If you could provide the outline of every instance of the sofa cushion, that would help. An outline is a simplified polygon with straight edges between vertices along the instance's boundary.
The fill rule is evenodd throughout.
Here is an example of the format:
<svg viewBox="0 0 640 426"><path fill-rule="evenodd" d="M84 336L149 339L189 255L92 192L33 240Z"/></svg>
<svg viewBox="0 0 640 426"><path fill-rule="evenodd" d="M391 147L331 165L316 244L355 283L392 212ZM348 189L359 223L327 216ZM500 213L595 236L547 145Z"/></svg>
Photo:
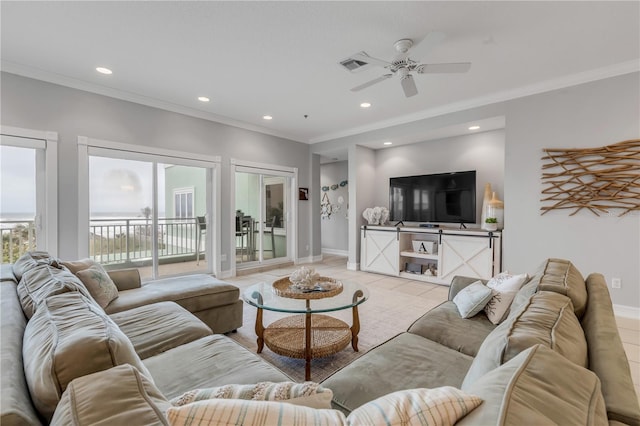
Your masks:
<svg viewBox="0 0 640 426"><path fill-rule="evenodd" d="M123 333L128 337L140 358L144 359L212 334L211 329L196 317L185 309L173 302L160 302L109 315L111 319L115 322Z"/></svg>
<svg viewBox="0 0 640 426"><path fill-rule="evenodd" d="M61 396L67 386L73 379L126 363L133 365L146 375L151 377L135 351L132 344L109 317L92 301L77 291L48 297L42 302L34 315L27 324L24 335L23 348L24 371L32 399L41 415L46 419L50 419Z"/></svg>
<svg viewBox="0 0 640 426"><path fill-rule="evenodd" d="M327 409L317 409L280 402L240 400L234 399L215 399L199 401L180 407L172 407L167 410L167 416L172 426L219 425L243 425L262 426L285 425L295 426L306 425L312 426L316 425L321 426L330 425L334 426L346 425L346 420L343 414L337 410Z"/></svg>
<svg viewBox="0 0 640 426"><path fill-rule="evenodd" d="M347 419L348 425L426 425L435 426L439 425L446 426L453 425L483 402L479 397L471 395L451 386L429 389L413 389L394 392L383 396L367 403L350 413Z"/></svg>
<svg viewBox="0 0 640 426"><path fill-rule="evenodd" d="M221 281L208 275L199 274L163 279L144 283L141 287L125 291L119 293L119 297L105 308L106 313L114 313L153 303L165 301L174 301L189 311L193 313L209 309L214 307L232 304L239 301L239 289L232 285Z"/></svg>
<svg viewBox="0 0 640 426"><path fill-rule="evenodd" d="M207 399L236 399L286 402L290 404L299 405L321 409L331 409L332 391L314 382L295 383L290 381L277 383L269 382L263 382L255 384L241 385L232 384L223 386L189 391L170 401L174 406L180 406Z"/></svg>
<svg viewBox="0 0 640 426"><path fill-rule="evenodd" d="M334 394L334 404L345 412L349 412L370 401L391 392L407 389L449 386L459 387L472 361L471 357L419 336L411 333L402 333L370 351L335 373L322 382L323 386L332 390Z"/></svg>
<svg viewBox="0 0 640 426"><path fill-rule="evenodd" d="M128 364L124 364L102 371L74 379L64 392L52 418L51 425L149 425L154 424L169 425L164 413L171 405L152 382L134 367Z"/></svg>
<svg viewBox="0 0 640 426"><path fill-rule="evenodd" d="M23 336L26 325L26 320L16 293L16 283L12 281L2 281L0 285L0 393L0 425L34 425L39 423L38 416L31 401L23 369L22 348Z"/></svg>
<svg viewBox="0 0 640 426"><path fill-rule="evenodd" d="M536 345L522 352L508 362L483 376L473 383L463 384L462 390L471 394L480 395L484 402L456 424L457 426L480 425L595 425L604 425L608 424L598 377L592 372L575 364L543 345Z"/></svg>
<svg viewBox="0 0 640 426"><path fill-rule="evenodd" d="M538 291L544 290L557 292L568 296L572 301L576 316L581 319L586 307L588 297L585 282L583 276L570 261L562 259L551 258L543 262L536 274L539 278L538 287Z"/></svg>
<svg viewBox="0 0 640 426"><path fill-rule="evenodd" d="M586 280L586 285L588 289L588 301L582 321L582 325L588 345L589 359L589 369L597 374L601 382L603 394L609 419L618 421L622 423L640 425L640 409L637 396L634 391L634 387L627 357L618 330L611 300L605 279L602 274L596 273L589 275Z"/></svg>
<svg viewBox="0 0 640 426"><path fill-rule="evenodd" d="M478 313L483 310L485 306L492 297L492 290L479 280L466 287L456 294L453 300L462 318L466 319L474 316Z"/></svg>
<svg viewBox="0 0 640 426"><path fill-rule="evenodd" d="M417 320L409 327L408 332L414 334L418 335L470 356L475 357L482 343L490 332L497 327L489 321L483 311L477 315L467 319L463 319L460 315L456 306L452 301L447 301L436 307L425 314Z"/></svg>
<svg viewBox="0 0 640 426"><path fill-rule="evenodd" d="M499 324L506 318L509 313L512 302L517 292L528 279L528 274L522 274L514 275L507 272L502 272L488 281L487 285L492 291L492 297L487 303L484 308L485 313L489 320L494 324Z"/></svg>
<svg viewBox="0 0 640 426"><path fill-rule="evenodd" d="M27 318L31 318L39 305L44 300L49 296L69 292L79 292L89 299L92 299L91 295L82 282L77 277L67 270L55 268L47 265L38 265L28 270L24 271L17 288L18 293L23 310Z"/></svg>
<svg viewBox="0 0 640 426"><path fill-rule="evenodd" d="M582 367L588 367L587 346L583 331L574 313L571 301L568 297L552 292L538 292L517 312L512 315L486 337L465 378L464 383L469 385L486 373L498 367L511 359L524 350L536 344L542 344L552 349L569 360Z"/></svg>
<svg viewBox="0 0 640 426"><path fill-rule="evenodd" d="M175 398L192 389L215 387L230 384L254 384L258 382L282 382L292 380L275 367L265 362L258 356L226 336L222 335L211 335L180 346L146 359L143 361L153 377L155 383L165 396L169 399Z"/></svg>
<svg viewBox="0 0 640 426"><path fill-rule="evenodd" d="M57 269L63 269L58 259L52 256L48 253L44 251L31 251L24 254L19 258L17 259L12 268L17 281L20 281L25 272L30 270L37 266L50 266Z"/></svg>

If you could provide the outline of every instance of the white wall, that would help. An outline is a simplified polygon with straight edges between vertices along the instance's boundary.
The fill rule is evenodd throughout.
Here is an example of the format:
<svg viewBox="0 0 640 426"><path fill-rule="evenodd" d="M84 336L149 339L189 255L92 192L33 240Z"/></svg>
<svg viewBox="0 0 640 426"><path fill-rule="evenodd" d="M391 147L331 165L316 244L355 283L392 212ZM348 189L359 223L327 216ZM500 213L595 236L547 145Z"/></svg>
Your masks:
<svg viewBox="0 0 640 426"><path fill-rule="evenodd" d="M230 226L235 226L235 209L230 203L230 158L297 168L302 171L310 170L311 155L308 145L297 142L141 105L6 73L1 73L1 95L2 125L58 132L59 136L59 193L59 256L71 260L88 254L78 252L78 183L77 135L131 144L149 146L221 157L221 236L231 235ZM308 202L298 202L298 252L296 257L309 257L312 253L305 249L310 246L311 211ZM310 187L311 173L300 173L298 186ZM221 254L234 253L229 238L222 238ZM222 263L222 271L229 271L229 261Z"/></svg>
<svg viewBox="0 0 640 426"><path fill-rule="evenodd" d="M476 184L477 188L476 211L477 226L480 226L481 210L485 184L489 182L500 199L503 195L505 141L504 136L504 130L497 130L488 132L479 133L383 149L376 151L375 194L375 205L389 207L389 178L394 177L476 170Z"/></svg>
<svg viewBox="0 0 640 426"><path fill-rule="evenodd" d="M540 216L542 148L597 147L640 137L640 73L636 72L580 85L480 107L321 143L312 146L313 152L331 151L344 146L352 152L352 145L368 141L410 136L455 124L504 115L506 122L505 136L504 171L505 226L503 249L504 265L508 270L533 272L544 258L561 257L571 260L584 275L594 272L603 273L609 284L612 276L622 278L622 289L609 289L614 304L640 308L640 212L636 211L621 218L613 216L597 217L588 211L570 217L568 211L559 211ZM385 191L381 191L376 200L387 196ZM406 156L413 156L416 152L408 152Z"/></svg>
<svg viewBox="0 0 640 426"><path fill-rule="evenodd" d="M325 192L321 192L320 198L326 193L332 205L339 205L338 198L342 197L344 201L339 211L331 215L329 218L321 220L321 228L322 248L323 252L342 254L346 255L348 252L348 215L349 185L335 189L330 189ZM340 162L330 163L321 165L320 170L320 186L323 187L337 184L348 179L348 162L342 161Z"/></svg>

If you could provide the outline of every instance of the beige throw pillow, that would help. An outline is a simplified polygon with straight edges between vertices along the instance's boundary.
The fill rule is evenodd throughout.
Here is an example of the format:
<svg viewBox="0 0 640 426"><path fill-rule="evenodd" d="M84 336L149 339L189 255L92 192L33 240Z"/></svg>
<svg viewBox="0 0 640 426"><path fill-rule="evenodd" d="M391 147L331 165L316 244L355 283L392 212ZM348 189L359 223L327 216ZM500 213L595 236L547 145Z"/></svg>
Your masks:
<svg viewBox="0 0 640 426"><path fill-rule="evenodd" d="M239 385L234 384L203 389L196 389L188 392L170 401L175 406L181 406L198 401L212 399L238 399L249 400L278 401L320 409L330 409L333 396L332 390L323 387L317 383L311 382L298 383L292 382L282 382L278 383L268 382L262 382L257 384Z"/></svg>
<svg viewBox="0 0 640 426"><path fill-rule="evenodd" d="M81 270L76 273L77 277L81 280L96 302L103 308L118 297L118 290L115 284L101 265L97 263L87 269Z"/></svg>
<svg viewBox="0 0 640 426"><path fill-rule="evenodd" d="M452 425L480 405L482 401L479 397L469 394L450 386L438 387L440 388L403 390L391 393L369 402L351 412L347 419L348 425L386 425L409 426L414 425L419 426Z"/></svg>
<svg viewBox="0 0 640 426"><path fill-rule="evenodd" d="M492 291L492 297L484 308L484 310L489 320L494 324L498 324L504 320L507 316L512 302L517 292L528 279L528 274L513 275L506 272L502 272L488 281L487 285Z"/></svg>

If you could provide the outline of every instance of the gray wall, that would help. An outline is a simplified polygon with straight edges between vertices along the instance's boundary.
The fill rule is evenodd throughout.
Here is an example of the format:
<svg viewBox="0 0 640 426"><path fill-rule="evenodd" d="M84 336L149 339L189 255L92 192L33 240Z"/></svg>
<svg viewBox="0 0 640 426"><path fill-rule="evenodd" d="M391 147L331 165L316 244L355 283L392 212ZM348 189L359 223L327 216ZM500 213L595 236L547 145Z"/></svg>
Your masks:
<svg viewBox="0 0 640 426"><path fill-rule="evenodd" d="M610 289L614 304L640 308L640 212L634 212L622 218L612 215L597 217L588 211L570 217L568 211L559 211L540 216L542 148L597 147L640 137L640 73L637 72L454 113L316 144L311 147L314 152L324 152L347 146L350 154L356 144L396 137L413 137L425 132L455 124L499 116L505 116L504 186L505 218L503 254L504 268L514 272L522 271L533 272L543 259L550 257L560 257L570 259L585 276L593 271L603 273L610 286L612 276L622 278L622 289ZM371 201L381 201L386 194L375 196ZM409 151L401 156L413 156L416 152ZM350 155L350 177L353 168ZM406 157L399 160L405 162L412 161ZM383 167L379 158L376 167Z"/></svg>
<svg viewBox="0 0 640 426"><path fill-rule="evenodd" d="M503 192L505 143L504 138L504 130L498 130L424 142L378 150L376 155L375 192L375 205L389 207L389 178L394 177L476 170L477 199L476 204L477 209L476 216L479 228L485 183L490 183L493 189L502 200Z"/></svg>
<svg viewBox="0 0 640 426"><path fill-rule="evenodd" d="M326 193L332 205L339 205L338 201L338 197L342 196L344 200L339 211L331 215L330 218L321 220L321 227L322 249L330 253L346 254L348 250L348 215L349 185L342 187L338 186L336 190L329 189ZM323 164L320 169L320 186L322 187L337 184L347 179L348 173L348 162L342 161L333 163ZM324 197L325 192L321 192L320 198Z"/></svg>
<svg viewBox="0 0 640 426"><path fill-rule="evenodd" d="M232 224L230 204L230 158L299 168L299 186L308 187L311 179L309 146L301 143L120 100L2 72L1 77L2 94L1 99L2 125L59 132L59 200L59 256L65 259L74 259L86 255L77 251L78 235L77 229L78 211L78 174L77 135L119 142L222 157L221 180L221 212L222 236L231 234L228 227ZM305 248L310 244L311 211L308 202L298 202L298 252L296 257L307 257L312 254ZM232 253L231 242L222 237L221 255ZM229 262L223 262L222 271L229 270Z"/></svg>

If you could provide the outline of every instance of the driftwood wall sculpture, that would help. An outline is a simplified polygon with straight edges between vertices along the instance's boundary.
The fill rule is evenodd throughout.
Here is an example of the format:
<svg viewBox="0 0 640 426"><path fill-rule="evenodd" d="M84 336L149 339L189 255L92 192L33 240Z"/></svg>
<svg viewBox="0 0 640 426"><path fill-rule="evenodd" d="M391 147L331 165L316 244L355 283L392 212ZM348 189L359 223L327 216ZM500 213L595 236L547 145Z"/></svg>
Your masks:
<svg viewBox="0 0 640 426"><path fill-rule="evenodd" d="M571 149L544 149L542 181L543 185L542 196L542 214L555 209L573 209L571 216L583 209L587 209L597 215L609 213L611 209L616 209L621 216L633 211L640 211L640 139L630 140L599 148Z"/></svg>

